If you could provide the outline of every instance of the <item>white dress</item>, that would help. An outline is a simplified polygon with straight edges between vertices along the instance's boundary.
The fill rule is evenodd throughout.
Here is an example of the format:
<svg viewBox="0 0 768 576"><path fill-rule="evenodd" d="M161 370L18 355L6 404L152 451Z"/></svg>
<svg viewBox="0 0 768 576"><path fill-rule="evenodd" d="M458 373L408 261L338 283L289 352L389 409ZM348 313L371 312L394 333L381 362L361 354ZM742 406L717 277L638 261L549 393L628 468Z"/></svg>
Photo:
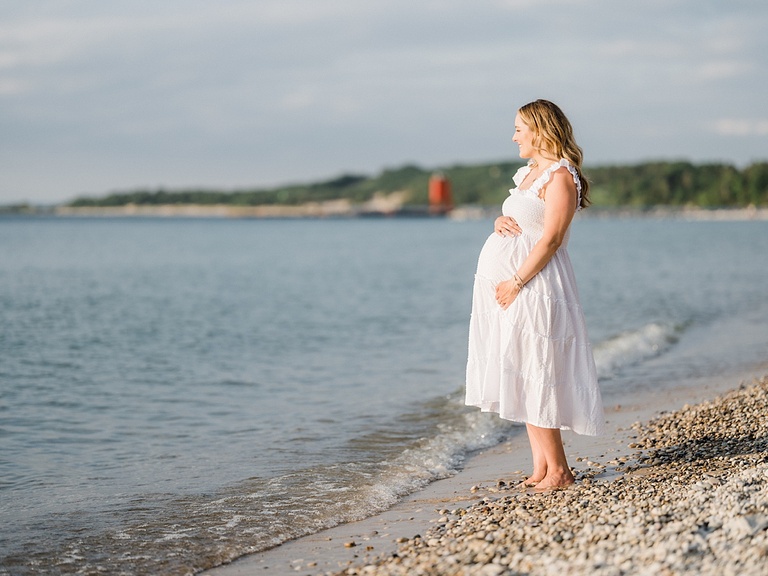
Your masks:
<svg viewBox="0 0 768 576"><path fill-rule="evenodd" d="M503 204L502 213L515 219L523 232L518 236L502 237L494 233L489 236L480 253L474 285L466 381L466 404L499 414L501 418L547 428L557 428L587 435L598 435L604 433L604 414L592 350L588 337L573 270L567 249L568 233L560 247L545 267L528 282L506 311L495 300L495 286L502 281L511 279L543 234L545 203L538 195L555 170L565 166L572 175L581 200L581 184L576 170L566 159L552 164L526 191L518 188L532 168L524 165L514 176L515 187Z"/></svg>

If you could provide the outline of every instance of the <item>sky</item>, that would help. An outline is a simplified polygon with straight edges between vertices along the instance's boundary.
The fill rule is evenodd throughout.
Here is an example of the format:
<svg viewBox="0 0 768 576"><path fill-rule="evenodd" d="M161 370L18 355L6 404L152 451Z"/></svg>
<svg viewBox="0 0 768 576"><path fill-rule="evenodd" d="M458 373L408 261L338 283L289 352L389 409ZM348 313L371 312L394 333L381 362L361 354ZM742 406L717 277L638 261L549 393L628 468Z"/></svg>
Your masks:
<svg viewBox="0 0 768 576"><path fill-rule="evenodd" d="M0 5L0 205L22 202L45 204L133 189L208 187L224 190L326 180L347 173L371 175L411 163L427 168L518 159L512 139L515 111L536 97L556 101L571 120L587 166L666 160L731 163L740 166L768 159L768 2L762 0L217 0L1 0Z"/></svg>

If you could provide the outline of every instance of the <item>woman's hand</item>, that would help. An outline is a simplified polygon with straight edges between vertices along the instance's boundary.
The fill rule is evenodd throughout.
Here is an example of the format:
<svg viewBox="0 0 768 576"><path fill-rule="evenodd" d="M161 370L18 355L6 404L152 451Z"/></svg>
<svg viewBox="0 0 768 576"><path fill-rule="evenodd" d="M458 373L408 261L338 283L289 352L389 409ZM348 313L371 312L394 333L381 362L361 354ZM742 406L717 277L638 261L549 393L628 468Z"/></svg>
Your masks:
<svg viewBox="0 0 768 576"><path fill-rule="evenodd" d="M521 229L513 217L501 216L495 220L494 229L495 233L502 237L509 236L516 236L521 234Z"/></svg>
<svg viewBox="0 0 768 576"><path fill-rule="evenodd" d="M511 279L500 283L496 286L496 299L498 304L505 310L509 307L516 298L521 289L515 279Z"/></svg>

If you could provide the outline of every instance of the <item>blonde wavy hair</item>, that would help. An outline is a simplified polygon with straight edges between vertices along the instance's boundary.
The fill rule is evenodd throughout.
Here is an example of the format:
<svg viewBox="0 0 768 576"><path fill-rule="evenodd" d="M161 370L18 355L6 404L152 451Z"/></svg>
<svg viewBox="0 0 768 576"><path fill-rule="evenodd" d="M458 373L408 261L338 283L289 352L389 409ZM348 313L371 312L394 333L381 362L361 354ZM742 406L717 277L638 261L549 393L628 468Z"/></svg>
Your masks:
<svg viewBox="0 0 768 576"><path fill-rule="evenodd" d="M576 168L581 185L581 207L584 208L590 204L588 193L589 184L582 172L583 151L576 143L571 123L559 107L550 101L539 99L521 107L518 111L522 120L534 133L533 145L553 155L558 159L565 158Z"/></svg>

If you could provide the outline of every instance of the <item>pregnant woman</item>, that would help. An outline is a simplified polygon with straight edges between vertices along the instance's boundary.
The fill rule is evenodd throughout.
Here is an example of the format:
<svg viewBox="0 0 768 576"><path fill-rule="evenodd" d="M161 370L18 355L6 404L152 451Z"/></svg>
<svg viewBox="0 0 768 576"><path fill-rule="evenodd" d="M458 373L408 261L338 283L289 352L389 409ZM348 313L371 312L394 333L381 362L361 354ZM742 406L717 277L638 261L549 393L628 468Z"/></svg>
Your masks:
<svg viewBox="0 0 768 576"><path fill-rule="evenodd" d="M474 283L466 387L466 404L499 414L501 418L526 424L533 457L533 473L523 484L543 491L573 484L574 479L566 459L560 430L569 430L586 435L598 435L603 432L604 418L594 361L567 247L570 225L576 211L588 205L588 184L581 174L582 151L575 142L571 124L558 106L546 100L538 100L521 107L516 115L514 142L518 143L520 156L530 160L513 177L514 185L502 206L502 216L496 219L493 233L486 241L480 254Z"/></svg>

